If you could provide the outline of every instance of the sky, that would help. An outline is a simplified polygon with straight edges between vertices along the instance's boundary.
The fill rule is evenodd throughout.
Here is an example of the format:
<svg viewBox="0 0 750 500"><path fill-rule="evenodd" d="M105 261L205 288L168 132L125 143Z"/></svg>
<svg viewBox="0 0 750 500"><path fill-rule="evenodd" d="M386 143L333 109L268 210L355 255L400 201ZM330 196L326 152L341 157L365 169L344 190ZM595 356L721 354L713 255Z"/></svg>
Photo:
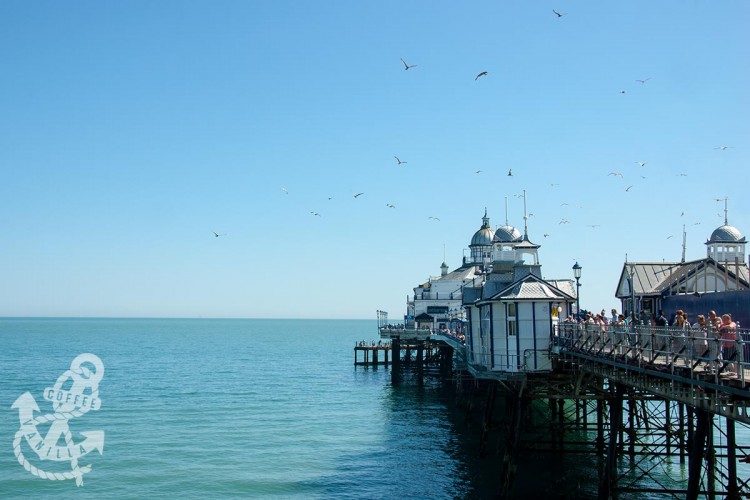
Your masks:
<svg viewBox="0 0 750 500"><path fill-rule="evenodd" d="M415 286L440 273L441 262L458 268L486 207L493 228L506 222L523 230L523 191L526 195L529 240L538 244L544 278L570 279L575 261L582 265L581 308L620 308L614 293L624 260L640 262L680 261L684 226L687 260L704 258L709 234L723 223L726 197L729 223L746 235L750 233L748 190L750 85L750 3L744 0L708 1L355 2L221 1L36 2L5 0L0 7L0 316L373 318L379 308L398 321Z"/></svg>

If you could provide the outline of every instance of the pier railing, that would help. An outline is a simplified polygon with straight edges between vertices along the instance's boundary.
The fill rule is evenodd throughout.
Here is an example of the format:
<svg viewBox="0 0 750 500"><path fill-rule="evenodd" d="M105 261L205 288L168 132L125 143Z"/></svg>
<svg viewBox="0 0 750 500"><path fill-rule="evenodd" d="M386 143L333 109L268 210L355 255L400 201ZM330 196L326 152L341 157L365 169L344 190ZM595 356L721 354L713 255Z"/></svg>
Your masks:
<svg viewBox="0 0 750 500"><path fill-rule="evenodd" d="M750 329L735 329L728 335L714 328L700 330L650 326L606 325L587 323L562 323L554 333L553 346L559 351L572 351L636 366L642 369L653 369L703 381L710 379L717 384L735 384L739 381L743 388L750 379Z"/></svg>

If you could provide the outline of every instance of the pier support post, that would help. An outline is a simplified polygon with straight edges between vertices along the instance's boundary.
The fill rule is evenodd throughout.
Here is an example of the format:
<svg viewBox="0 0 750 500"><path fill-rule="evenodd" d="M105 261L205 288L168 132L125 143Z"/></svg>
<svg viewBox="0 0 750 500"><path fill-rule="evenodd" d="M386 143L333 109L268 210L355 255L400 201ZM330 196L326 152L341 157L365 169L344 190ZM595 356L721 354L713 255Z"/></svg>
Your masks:
<svg viewBox="0 0 750 500"><path fill-rule="evenodd" d="M735 421L728 418L726 418L727 450L727 482L727 500L738 500L740 497L738 486L736 454L736 446Z"/></svg>
<svg viewBox="0 0 750 500"><path fill-rule="evenodd" d="M400 347L400 338L392 338L392 360L391 377L391 381L392 385L398 385L401 380L401 370Z"/></svg>
<svg viewBox="0 0 750 500"><path fill-rule="evenodd" d="M613 388L613 398L610 402L610 419L609 439L606 456L602 466L603 470L600 476L599 491L598 498L612 498L616 484L617 472L618 439L620 435L620 428L622 424L623 412L623 387L619 384L615 384ZM600 430L603 424L600 423Z"/></svg>
<svg viewBox="0 0 750 500"><path fill-rule="evenodd" d="M488 385L488 393L485 402L484 415L480 439L479 456L484 458L485 454L486 445L491 425L492 417L494 406L497 382L495 380L491 380Z"/></svg>
<svg viewBox="0 0 750 500"><path fill-rule="evenodd" d="M692 436L692 444L688 460L688 487L686 495L686 500L694 500L698 498L700 490L700 479L704 455L704 447L709 439L711 422L709 414L705 410L699 409L695 409L696 421L695 429Z"/></svg>

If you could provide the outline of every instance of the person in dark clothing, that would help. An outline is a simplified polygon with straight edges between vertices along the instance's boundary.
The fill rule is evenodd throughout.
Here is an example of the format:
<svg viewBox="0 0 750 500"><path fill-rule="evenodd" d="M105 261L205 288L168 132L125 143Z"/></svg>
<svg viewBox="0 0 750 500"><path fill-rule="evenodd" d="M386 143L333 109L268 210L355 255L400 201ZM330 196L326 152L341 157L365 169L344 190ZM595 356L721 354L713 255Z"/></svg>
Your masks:
<svg viewBox="0 0 750 500"><path fill-rule="evenodd" d="M659 316L657 317L655 322L656 326L667 326L667 320L662 310L659 311Z"/></svg>

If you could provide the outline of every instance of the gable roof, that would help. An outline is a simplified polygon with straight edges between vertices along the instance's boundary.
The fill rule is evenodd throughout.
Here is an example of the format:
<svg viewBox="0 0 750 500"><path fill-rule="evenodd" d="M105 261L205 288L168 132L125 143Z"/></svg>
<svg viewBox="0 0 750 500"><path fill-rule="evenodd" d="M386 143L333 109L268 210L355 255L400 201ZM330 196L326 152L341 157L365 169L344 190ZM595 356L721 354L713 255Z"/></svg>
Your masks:
<svg viewBox="0 0 750 500"><path fill-rule="evenodd" d="M487 301L510 300L574 300L574 296L562 291L551 283L533 274L528 274L498 292L487 299Z"/></svg>
<svg viewBox="0 0 750 500"><path fill-rule="evenodd" d="M693 275L703 269L713 267L722 274L727 273L733 281L739 276L740 280L746 287L750 287L748 280L748 267L742 263L738 266L724 265L709 257L687 262L636 263L626 262L621 273L616 292L616 297L621 298L628 296L621 293L622 283L628 279L628 268L632 268L634 273L633 280L633 288L636 295L658 295L669 289L686 278Z"/></svg>

